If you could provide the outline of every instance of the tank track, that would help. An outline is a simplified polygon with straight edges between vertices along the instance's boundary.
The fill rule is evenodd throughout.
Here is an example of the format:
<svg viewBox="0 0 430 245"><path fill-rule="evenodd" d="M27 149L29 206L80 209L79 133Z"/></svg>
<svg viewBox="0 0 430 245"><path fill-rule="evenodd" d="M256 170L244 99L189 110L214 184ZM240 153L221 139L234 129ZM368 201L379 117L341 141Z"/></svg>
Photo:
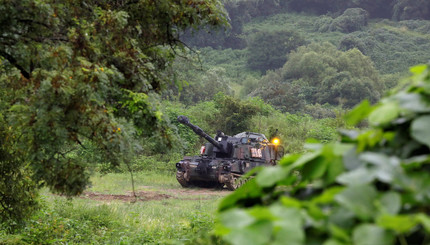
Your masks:
<svg viewBox="0 0 430 245"><path fill-rule="evenodd" d="M233 191L239 188L244 184L246 183L248 179L240 178L243 176L241 175L234 175L232 174L230 178L225 182L227 189Z"/></svg>
<svg viewBox="0 0 430 245"><path fill-rule="evenodd" d="M185 176L185 172L179 171L177 171L176 176L177 181L179 182L181 186L185 188L190 186L190 183L186 180Z"/></svg>

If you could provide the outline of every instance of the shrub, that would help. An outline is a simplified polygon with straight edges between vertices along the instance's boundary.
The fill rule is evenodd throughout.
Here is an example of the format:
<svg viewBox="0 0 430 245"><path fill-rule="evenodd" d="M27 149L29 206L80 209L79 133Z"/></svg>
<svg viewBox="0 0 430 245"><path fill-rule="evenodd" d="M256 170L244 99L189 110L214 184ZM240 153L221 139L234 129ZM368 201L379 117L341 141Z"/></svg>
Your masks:
<svg viewBox="0 0 430 245"><path fill-rule="evenodd" d="M314 30L320 32L328 32L333 21L333 18L329 17L331 16L322 16L315 21L314 26Z"/></svg>
<svg viewBox="0 0 430 245"><path fill-rule="evenodd" d="M368 22L369 15L368 12L363 9L359 8L349 8L351 9L346 9L342 15L334 19L330 26L329 30L332 31L338 31L346 33L362 30L367 26Z"/></svg>
<svg viewBox="0 0 430 245"><path fill-rule="evenodd" d="M277 243L290 244L382 244L426 244L430 230L430 217L428 211L430 200L429 162L430 156L430 113L430 67L425 65L413 68L413 83L408 87L386 98L373 108L366 100L346 116L350 123L356 123L368 117L371 128L363 132L343 131L340 142L323 145L315 144L309 145L311 152L301 155L289 155L282 160L279 166L262 169L255 177L220 203L220 224L217 230L225 239L233 244L273 244Z"/></svg>
<svg viewBox="0 0 430 245"><path fill-rule="evenodd" d="M29 218L38 207L38 198L37 183L30 178L33 173L21 155L16 150L12 148L13 144L9 139L16 137L10 128L3 127L6 125L2 114L0 112L0 228L3 229L3 228L9 232L13 232L24 224L25 220ZM0 98L0 107L2 102Z"/></svg>
<svg viewBox="0 0 430 245"><path fill-rule="evenodd" d="M363 41L363 40L356 36L350 35L344 35L340 41L339 47L339 50L345 51L356 48L357 49L361 52L366 55L366 47Z"/></svg>
<svg viewBox="0 0 430 245"><path fill-rule="evenodd" d="M304 38L297 32L292 30L283 30L281 31L261 31L251 37L248 46L248 64L249 68L258 70L264 73L268 70L272 70L280 68L286 62L287 54L291 51L304 44L305 42Z"/></svg>
<svg viewBox="0 0 430 245"><path fill-rule="evenodd" d="M282 79L296 85L301 87L301 94L309 104L317 103L322 104L328 103L332 105L341 105L347 107L353 106L365 98L375 103L379 98L383 88L380 82L379 74L374 67L372 62L369 57L364 56L359 50L354 49L343 52L336 49L336 47L329 43L317 44L314 43L305 47L301 47L289 55L289 59L282 69Z"/></svg>
<svg viewBox="0 0 430 245"><path fill-rule="evenodd" d="M317 119L328 118L334 118L336 117L336 113L334 109L331 105L327 103L323 105L316 103L317 104L313 104L305 105L304 111L305 114L312 116L312 117Z"/></svg>
<svg viewBox="0 0 430 245"><path fill-rule="evenodd" d="M430 4L428 1L424 0L397 0L394 5L393 8L393 14L392 18L396 20L420 19L430 19Z"/></svg>
<svg viewBox="0 0 430 245"><path fill-rule="evenodd" d="M262 98L265 102L271 104L277 109L283 112L287 112L294 113L301 111L304 105L304 100L301 98L299 93L300 89L297 85L295 85L288 83L282 82L282 78L279 71L270 71L260 79L258 88L251 93L250 96L258 96Z"/></svg>
<svg viewBox="0 0 430 245"><path fill-rule="evenodd" d="M406 24L387 21L381 21L376 28L369 29L368 31L351 33L344 37L339 46L340 49L345 50L349 48L348 43L349 40L353 40L351 46L354 46L371 58L378 70L384 74L399 73L397 72L406 73L409 67L418 63L428 62L428 57L427 52L423 52L423 50L429 50L430 45L425 36L415 32L409 31ZM417 22L415 29L424 31L428 28L425 22Z"/></svg>

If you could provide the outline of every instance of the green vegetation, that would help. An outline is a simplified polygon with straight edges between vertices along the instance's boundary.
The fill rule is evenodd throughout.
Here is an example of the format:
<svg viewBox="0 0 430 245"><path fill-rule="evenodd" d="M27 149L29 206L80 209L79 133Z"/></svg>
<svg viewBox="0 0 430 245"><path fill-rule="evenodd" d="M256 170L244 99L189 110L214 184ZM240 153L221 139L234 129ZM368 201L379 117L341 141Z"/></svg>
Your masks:
<svg viewBox="0 0 430 245"><path fill-rule="evenodd" d="M67 195L79 195L89 183L90 171L97 162L89 161L88 154L112 166L127 164L144 148L154 150L152 146L145 146L143 139L157 139L158 145L171 146L173 132L158 109L160 92L168 79L164 74L178 52L184 52L184 46L178 38L178 31L205 25L217 26L226 25L226 17L219 1L147 1L129 2L107 1L31 1L11 1L1 0L0 5L0 89L1 151L0 168L2 172L0 188L0 217L3 222L9 222L11 231L30 214L36 190L44 186L49 187L51 191Z"/></svg>
<svg viewBox="0 0 430 245"><path fill-rule="evenodd" d="M250 69L255 70L259 70L263 72L270 69L276 69L282 67L285 62L286 62L287 58L285 54L287 54L291 51L304 44L304 39L296 32L287 30L272 32L262 30L258 32L253 35L249 42L248 49L249 54L247 63Z"/></svg>
<svg viewBox="0 0 430 245"><path fill-rule="evenodd" d="M414 86L381 100L415 64L427 62L430 55L430 4L423 0L225 0L66 1L0 0L0 160L0 243L59 244L66 243L113 244L201 244L230 242L234 244L261 244L279 241L295 244L312 243L329 245L352 244L425 244L430 222L426 212L428 193L426 175L428 159L427 107L428 73L423 67L415 69ZM186 115L195 124L213 136L218 129L230 135L245 131L261 132L268 136L276 131L288 155L278 167L259 170L258 176L241 189L222 201L218 237L211 235L218 196L192 196L171 193L181 191L174 177L175 165L183 156L196 154L204 141L176 120L179 115ZM133 202L133 189L137 195L144 193L160 194L164 198ZM124 197L126 201L100 200L88 193L105 197L109 196ZM343 118L357 122L369 115L370 129L367 120L354 127ZM87 191L87 198L66 199ZM368 100L351 113L351 109L364 99Z"/></svg>
<svg viewBox="0 0 430 245"><path fill-rule="evenodd" d="M191 86L184 86L179 100L188 104L183 98L193 97L197 94L205 94L205 89L195 90L196 85L204 81L205 71L217 67L224 67L223 80L228 82L223 92L244 98L259 96L266 102L285 112L311 114L309 107L321 106L335 110L342 108L350 108L364 99L369 99L373 104L389 89L395 86L400 79L407 75L408 68L416 64L427 62L429 54L429 21L410 18L395 21L387 17L382 6L417 4L406 1L382 1L375 3L368 1L329 1L325 2L305 1L252 1L226 1L225 5L232 23L237 26L221 38L228 39L229 35L246 42L239 47L223 46L221 40L218 46L197 44L192 41L203 38L218 39L219 35L202 36L198 32L193 38L185 35L184 39L200 50L203 71L194 72L194 77L184 78ZM327 48L329 42L333 46L321 52L311 49L320 45ZM322 56L332 56L331 60L338 60L330 63ZM361 73L351 70L363 66ZM300 73L291 78L287 72ZM338 67L343 62L348 63L347 67ZM308 86L310 81L321 86ZM319 73L314 75L310 72L315 70ZM180 69L179 74L188 72ZM294 55L297 59L291 60ZM216 91L221 91L219 86ZM320 66L324 63L325 68Z"/></svg>
<svg viewBox="0 0 430 245"><path fill-rule="evenodd" d="M428 127L430 120L430 68L427 64L411 69L414 74L411 85L390 95L373 107L365 100L345 117L351 123L357 123L364 119L368 119L371 128L363 131L343 131L341 140L328 144L309 144L311 152L302 155L292 154L284 158L279 166L262 169L257 176L220 203L221 221L216 231L232 244L354 244L427 244L430 230L430 216L428 216L429 192L428 165L430 157L430 131Z"/></svg>
<svg viewBox="0 0 430 245"><path fill-rule="evenodd" d="M137 202L131 204L132 196L125 200L115 200L111 199L101 200L90 196L81 198L67 199L66 197L54 196L43 190L41 196L41 204L42 208L31 217L22 231L14 235L8 235L3 232L7 230L0 229L0 244L137 244L195 244L203 240L210 241L209 233L213 226L215 211L219 198L224 194L211 195L180 193L181 188L174 178L154 171L136 176L137 191L149 193L147 195L139 198ZM130 191L130 181L128 175L118 174L111 174L104 176L91 178L93 185L85 193L105 193L107 198L117 194L123 195ZM144 186L152 185L150 189Z"/></svg>

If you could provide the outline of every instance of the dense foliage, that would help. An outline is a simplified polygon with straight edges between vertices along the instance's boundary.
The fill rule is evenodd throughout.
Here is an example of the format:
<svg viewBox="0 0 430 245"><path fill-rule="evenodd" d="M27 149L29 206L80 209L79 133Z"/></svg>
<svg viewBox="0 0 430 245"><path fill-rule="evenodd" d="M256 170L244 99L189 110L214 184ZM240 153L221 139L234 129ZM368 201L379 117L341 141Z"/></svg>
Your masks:
<svg viewBox="0 0 430 245"><path fill-rule="evenodd" d="M230 17L232 28L225 32L198 33L193 37L185 35L181 37L195 47L207 47L199 50L202 63L201 70L194 70L191 76L181 77L190 86L184 86L181 91L179 100L190 105L191 98L195 102L212 98L203 87L207 86L205 71L223 68L218 74L222 75L222 86L217 86L213 94L220 91L243 98L258 96L278 109L292 113L306 113L332 115L335 108L350 108L365 98L373 102L377 101L386 90L395 86L398 80L405 75L410 66L427 61L429 46L429 21L422 17L417 20L413 17L401 18L393 18L387 9L402 5L405 10L412 8L418 2L406 1L277 1L270 0L260 1L242 1L225 1L225 5ZM333 45L325 54L306 54L307 59L313 58L311 63L303 65L301 61L305 60L305 51L311 53L311 48L327 42ZM326 64L322 68L317 59L326 60L328 54L338 62ZM294 78L288 77L284 70L302 70ZM341 62L338 56L343 56L350 68L340 66L335 64ZM351 72L351 68L364 66L362 75ZM180 73L189 74L188 67L184 66ZM205 38L214 43L209 45L202 44ZM310 77L316 81L314 85L309 86ZM294 56L300 57L293 61L289 60ZM422 3L424 12L427 3ZM320 74L317 79L312 76ZM318 74L312 74L313 69Z"/></svg>
<svg viewBox="0 0 430 245"><path fill-rule="evenodd" d="M334 245L349 244L427 244L430 228L430 219L428 212L430 182L428 168L430 148L430 137L428 125L430 124L430 66L424 65L413 68L412 84L390 95L373 107L365 100L348 115L347 120L351 123L356 123L368 117L371 128L362 132L352 131L343 131L339 142L324 145L316 144L309 144L311 152L301 155L290 155L284 158L279 166L262 169L257 176L236 192L224 199L220 206L220 226L216 229L225 239L233 244L318 244Z"/></svg>
<svg viewBox="0 0 430 245"><path fill-rule="evenodd" d="M249 42L248 49L249 54L247 63L250 68L255 70L259 70L264 73L267 70L271 69L271 70L280 68L284 65L287 59L286 54L300 46L305 43L304 39L297 32L288 30L281 31L272 32L268 31L262 31L258 32L251 38Z"/></svg>
<svg viewBox="0 0 430 245"><path fill-rule="evenodd" d="M137 175L136 184L140 186L151 186L149 198L156 195L164 198L160 200L146 200L141 197L134 203L118 200L104 201L84 195L80 198L68 198L49 194L43 190L41 194L40 208L32 217L28 219L24 228L12 235L7 233L5 229L0 229L0 244L14 245L31 244L170 244L197 244L207 244L209 239L208 233L213 227L215 213L218 196L212 196L199 199L194 195L183 193L180 197L171 191L175 189L180 192L172 174L155 170L159 167L165 167L166 163L152 159L152 163L146 162L140 166L148 168ZM88 188L86 193L110 193L106 196L121 198L128 196L123 194L128 191L130 187L128 173L117 173L92 177L93 186ZM169 195L159 195L160 191ZM198 242L202 240L207 242ZM170 165L174 167L174 163Z"/></svg>
<svg viewBox="0 0 430 245"><path fill-rule="evenodd" d="M426 152L427 148L418 139L426 135L421 124L427 120L414 119L414 115L427 112L417 94L428 93L415 87L418 92L393 96L399 103L384 103L372 114L370 122L384 122L365 133L337 135L337 129L346 127L342 114L365 98L375 104L386 90L394 86L409 66L428 60L430 44L429 4L425 1L405 0L355 0L305 1L254 0L198 1L194 0L92 1L0 1L0 200L1 236L26 220L20 242L66 241L77 242L155 242L159 232L130 231L130 226L115 222L119 217L110 214L106 207L75 214L74 207L63 213L60 207L42 209L29 219L37 204L38 188L46 186L55 192L70 195L79 194L88 185L91 172L123 174L132 170L144 180L147 174L157 170L157 177L173 180L174 164L185 155L195 155L204 141L175 119L180 115L187 115L191 121L212 135L219 129L230 135L245 131L261 132L269 136L276 130L287 153L302 153L308 151L303 145L308 137L330 145L312 145L313 153L289 156L280 167L263 170L256 179L224 201L222 210L256 204L263 206L229 211L221 215L225 226L219 228L221 235L232 230L225 238L234 243L242 243L244 238L265 243L273 230L273 239L301 242L315 236L316 244L382 243L395 237L402 243L421 239L422 226L429 228L427 216L416 214L413 205L424 210L426 182L420 157L409 161L410 156ZM191 227L184 226L187 232L195 232L201 223L206 230L212 221L197 213ZM163 231L162 236L180 239L183 225ZM364 103L356 113L366 115L370 106ZM187 45L200 48L188 53ZM283 231L297 236L283 237ZM362 236L376 239L382 240L360 240ZM228 19L231 28L223 29ZM357 179L366 180L356 187ZM229 13L226 17L220 2ZM341 138L341 143L329 143ZM412 113L406 115L403 107ZM368 194L355 196L355 192Z"/></svg>
<svg viewBox="0 0 430 245"><path fill-rule="evenodd" d="M278 108L287 111L293 112L302 110L304 103L313 104L317 103L322 104L341 105L345 107L352 107L364 99L368 99L372 102L376 102L379 98L383 90L383 86L380 81L379 75L371 60L356 49L352 49L345 52L339 51L332 45L328 43L318 44L313 44L301 47L289 54L288 59L283 68L276 72L269 73L261 79L260 85L252 95L258 95Z"/></svg>
<svg viewBox="0 0 430 245"><path fill-rule="evenodd" d="M32 203L25 200L32 199L33 189L21 193L22 188L31 188L31 179L39 186L47 186L53 191L69 195L80 194L88 183L90 163L83 153L91 148L106 161L114 165L129 161L135 152L142 149L142 138L156 135L159 143L167 146L171 145L172 130L168 127L157 107L158 94L169 80L163 71L170 66L177 52L184 47L178 37L180 30L206 25L218 26L226 24L223 8L218 1L154 1L150 0L140 1L16 1L2 0L0 4L0 89L0 116L2 124L0 128L2 157L0 165L6 172L2 177L0 187L1 200L0 213L2 219L18 219L25 215L13 215L26 209L18 207ZM16 198L24 196L19 203L8 195L17 194ZM9 175L13 178L3 178Z"/></svg>

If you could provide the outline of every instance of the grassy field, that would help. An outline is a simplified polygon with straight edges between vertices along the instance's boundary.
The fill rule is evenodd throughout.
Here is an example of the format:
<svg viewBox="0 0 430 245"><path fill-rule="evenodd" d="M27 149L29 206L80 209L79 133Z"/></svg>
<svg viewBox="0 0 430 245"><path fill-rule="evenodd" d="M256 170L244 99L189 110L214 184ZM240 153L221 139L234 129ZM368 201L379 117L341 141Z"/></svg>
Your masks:
<svg viewBox="0 0 430 245"><path fill-rule="evenodd" d="M133 197L129 174L123 173L94 176L92 180L93 185L80 197L71 199L51 194L45 189L41 194L42 209L31 219L22 231L14 235L10 235L0 232L0 244L207 244L212 239L210 233L213 227L215 213L219 200L229 192L224 190L184 189L179 186L173 174L169 175L151 172L135 174L135 185L137 200Z"/></svg>

